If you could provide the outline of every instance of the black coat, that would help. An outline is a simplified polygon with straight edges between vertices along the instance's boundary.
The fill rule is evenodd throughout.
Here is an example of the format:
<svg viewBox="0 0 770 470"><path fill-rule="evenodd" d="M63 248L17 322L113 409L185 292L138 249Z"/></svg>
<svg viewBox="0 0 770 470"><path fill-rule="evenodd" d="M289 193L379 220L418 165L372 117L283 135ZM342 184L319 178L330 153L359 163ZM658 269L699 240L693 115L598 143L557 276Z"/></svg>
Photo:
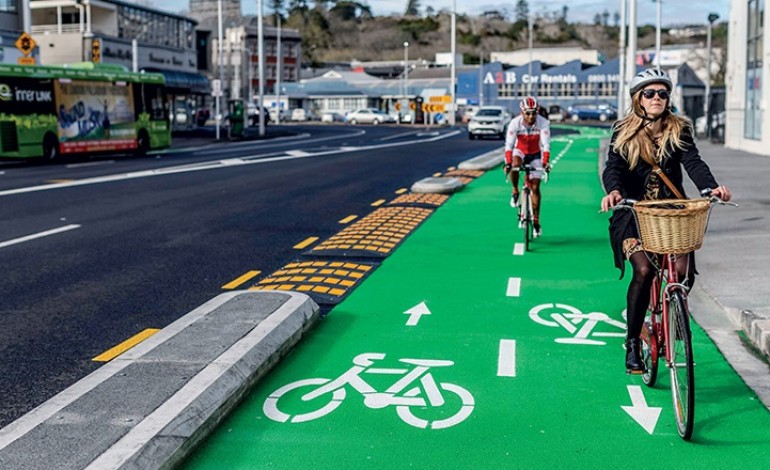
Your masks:
<svg viewBox="0 0 770 470"><path fill-rule="evenodd" d="M686 196L683 186L683 168L699 190L716 188L718 185L707 164L701 159L690 129L685 128L681 136L683 148L676 148L669 143L660 166L665 174L680 193ZM640 200L644 199L646 185L652 169L651 165L641 159L633 170L629 169L628 162L612 148L617 135L617 129L612 134L611 142L602 176L603 185L607 194L616 189L625 198ZM632 215L629 211L615 211L610 219L610 240L613 251L615 264L623 276L625 264L625 257L622 251L622 241L627 238L639 238L638 231ZM660 186L660 199L676 198L671 190L661 181Z"/></svg>

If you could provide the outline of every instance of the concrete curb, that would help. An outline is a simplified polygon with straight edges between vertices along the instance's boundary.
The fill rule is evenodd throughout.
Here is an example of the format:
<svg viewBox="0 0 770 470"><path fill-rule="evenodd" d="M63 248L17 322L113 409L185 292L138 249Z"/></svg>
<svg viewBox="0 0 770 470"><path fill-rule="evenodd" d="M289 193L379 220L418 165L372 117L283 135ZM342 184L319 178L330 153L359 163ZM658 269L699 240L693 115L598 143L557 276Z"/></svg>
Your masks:
<svg viewBox="0 0 770 470"><path fill-rule="evenodd" d="M219 295L176 321L154 336L89 375L0 431L0 468L33 469L142 469L171 468L183 460L189 453L237 404L256 382L270 370L300 339L319 317L319 308L307 295L290 292L260 292L239 291Z"/></svg>
<svg viewBox="0 0 770 470"><path fill-rule="evenodd" d="M497 149L462 162L458 166L458 168L464 170L481 170L485 171L494 168L499 165L504 161L504 149Z"/></svg>
<svg viewBox="0 0 770 470"><path fill-rule="evenodd" d="M411 187L411 191L417 193L443 193L441 194L453 193L461 189L464 185L458 178L452 177L427 177L415 182Z"/></svg>

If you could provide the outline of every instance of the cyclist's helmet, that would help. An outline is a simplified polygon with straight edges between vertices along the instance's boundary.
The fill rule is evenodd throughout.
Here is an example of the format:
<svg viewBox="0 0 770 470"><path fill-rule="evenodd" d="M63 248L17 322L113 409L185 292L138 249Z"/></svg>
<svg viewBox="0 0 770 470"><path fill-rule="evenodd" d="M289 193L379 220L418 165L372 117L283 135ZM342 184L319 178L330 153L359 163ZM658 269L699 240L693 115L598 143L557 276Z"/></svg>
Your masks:
<svg viewBox="0 0 770 470"><path fill-rule="evenodd" d="M664 85L670 93L673 87L673 83L670 77L664 72L654 68L649 68L637 74L631 81L629 91L630 95L633 96L646 86L653 83L659 83Z"/></svg>
<svg viewBox="0 0 770 470"><path fill-rule="evenodd" d="M525 112L530 111L537 111L538 107L537 101L533 96L528 96L520 101L520 109Z"/></svg>

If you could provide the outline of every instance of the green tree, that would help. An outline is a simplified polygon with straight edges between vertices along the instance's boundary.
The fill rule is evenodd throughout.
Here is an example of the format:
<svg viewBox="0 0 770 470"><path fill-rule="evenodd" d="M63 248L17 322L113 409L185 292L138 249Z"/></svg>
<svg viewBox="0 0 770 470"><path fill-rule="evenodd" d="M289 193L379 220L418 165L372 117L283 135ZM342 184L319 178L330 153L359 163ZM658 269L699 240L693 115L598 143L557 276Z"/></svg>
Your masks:
<svg viewBox="0 0 770 470"><path fill-rule="evenodd" d="M419 14L420 4L419 0L408 0L407 6L405 12L405 16L418 16Z"/></svg>
<svg viewBox="0 0 770 470"><path fill-rule="evenodd" d="M528 20L529 16L529 5L527 0L517 0L515 11L515 17L516 21L524 20Z"/></svg>

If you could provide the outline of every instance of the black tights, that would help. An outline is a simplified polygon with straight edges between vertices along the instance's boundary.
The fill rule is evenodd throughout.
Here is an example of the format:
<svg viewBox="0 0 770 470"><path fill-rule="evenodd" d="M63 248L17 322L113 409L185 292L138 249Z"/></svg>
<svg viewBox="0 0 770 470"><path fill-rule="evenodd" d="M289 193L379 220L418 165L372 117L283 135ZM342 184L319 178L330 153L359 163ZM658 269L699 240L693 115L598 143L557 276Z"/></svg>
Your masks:
<svg viewBox="0 0 770 470"><path fill-rule="evenodd" d="M631 255L629 260L633 269L633 275L627 293L627 338L632 339L640 336L650 299L650 290L656 270L644 252L640 251ZM694 275L689 261L690 255L682 255L677 257L675 264L680 281L692 288L694 281ZM691 274L687 276L689 268Z"/></svg>

